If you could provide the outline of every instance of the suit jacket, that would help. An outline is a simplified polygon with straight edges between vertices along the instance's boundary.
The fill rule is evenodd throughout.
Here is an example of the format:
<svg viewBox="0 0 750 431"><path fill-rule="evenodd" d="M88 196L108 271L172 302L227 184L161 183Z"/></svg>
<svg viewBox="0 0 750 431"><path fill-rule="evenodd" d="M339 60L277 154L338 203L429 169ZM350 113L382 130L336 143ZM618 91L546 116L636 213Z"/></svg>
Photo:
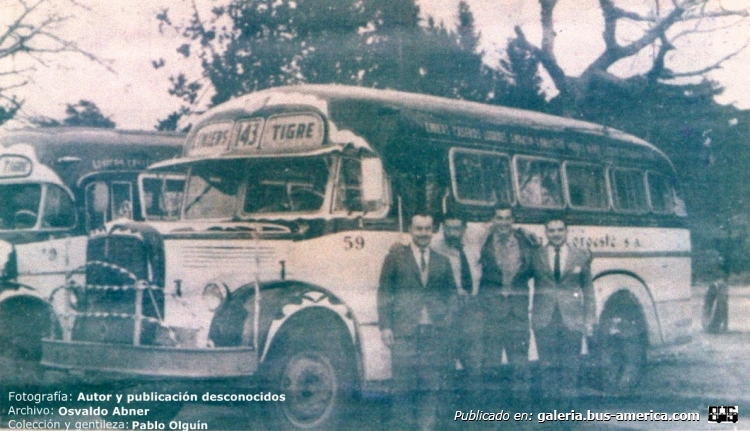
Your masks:
<svg viewBox="0 0 750 431"><path fill-rule="evenodd" d="M392 249L386 257L382 268L377 298L380 330L391 329L395 337L407 337L414 334L419 323L422 308L426 307L433 324L438 327L448 327L451 323L451 298L457 292L451 266L447 258L433 250L430 251L426 286L422 285L419 268L410 247L401 245Z"/></svg>
<svg viewBox="0 0 750 431"><path fill-rule="evenodd" d="M503 286L503 272L497 261L495 250L493 244L493 234L489 235L482 248L480 259L482 270L479 291L480 297L496 296L504 291L506 295L500 295L496 301L487 302L491 309L486 310L487 318L498 321L503 327L516 327L520 329L527 329L528 319L528 280L533 276L533 269L532 264L535 247L529 240L524 233L516 229L513 234L519 246L519 252L521 261L518 270L513 278L510 286Z"/></svg>
<svg viewBox="0 0 750 431"><path fill-rule="evenodd" d="M584 333L588 324L593 324L596 318L594 296L591 274L591 253L587 250L569 246L567 257L561 269L560 282L555 281L553 267L549 264L548 247L540 247L534 254L533 264L535 284L534 300L532 318L534 329L546 328L551 322L555 306L559 309L564 324L568 329Z"/></svg>

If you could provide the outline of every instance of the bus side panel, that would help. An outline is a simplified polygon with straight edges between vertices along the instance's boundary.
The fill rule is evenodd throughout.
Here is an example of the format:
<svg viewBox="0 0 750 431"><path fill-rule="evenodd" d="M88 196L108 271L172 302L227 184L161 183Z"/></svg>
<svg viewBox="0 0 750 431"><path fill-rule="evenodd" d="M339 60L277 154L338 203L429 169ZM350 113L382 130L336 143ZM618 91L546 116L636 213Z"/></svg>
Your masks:
<svg viewBox="0 0 750 431"><path fill-rule="evenodd" d="M380 340L377 311L377 292L380 273L384 259L392 245L404 241L405 237L397 232L357 230L338 232L311 240L296 242L292 248L287 275L289 279L301 280L327 288L352 309L357 322L361 344L365 380L381 380L390 378L390 351Z"/></svg>

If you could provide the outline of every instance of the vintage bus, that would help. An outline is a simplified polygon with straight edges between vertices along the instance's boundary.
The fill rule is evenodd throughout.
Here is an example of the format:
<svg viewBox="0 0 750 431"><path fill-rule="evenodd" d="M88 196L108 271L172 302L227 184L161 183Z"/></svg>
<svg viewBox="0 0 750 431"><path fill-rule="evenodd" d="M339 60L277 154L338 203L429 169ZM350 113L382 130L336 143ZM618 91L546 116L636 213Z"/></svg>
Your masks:
<svg viewBox="0 0 750 431"><path fill-rule="evenodd" d="M55 322L52 307L67 304L67 300L50 301L52 293L65 282L70 271L84 264L88 232L118 218L142 220L142 197L138 195L137 175L150 164L179 155L185 135L174 133L142 132L70 127L3 131L0 136L0 257L2 272L0 283L0 381L4 384L30 384L37 380L38 363L41 356L41 340L52 324L58 332L67 329L63 309L56 310L62 319Z"/></svg>
<svg viewBox="0 0 750 431"><path fill-rule="evenodd" d="M253 375L286 400L269 406L280 427L329 429L339 419L351 392L371 393L387 390L391 375L389 350L381 343L376 305L379 272L390 246L404 238L405 225L413 213L426 210L439 218L447 206L467 217L472 235L478 236L497 203L513 204L517 223L542 237L544 221L557 216L568 221L571 242L592 249L599 330L590 347L610 387L630 386L641 370L648 348L679 342L690 335L691 239L672 164L659 149L636 137L599 125L532 112L394 91L323 85L274 88L240 97L209 110L188 135L182 158L155 164L147 171L152 180L187 177L178 219L145 223L113 222L91 234L87 254L86 284L69 286L78 308L71 338L44 340L43 364L51 369L98 375L115 374L182 384L208 379L227 381L238 388Z"/></svg>

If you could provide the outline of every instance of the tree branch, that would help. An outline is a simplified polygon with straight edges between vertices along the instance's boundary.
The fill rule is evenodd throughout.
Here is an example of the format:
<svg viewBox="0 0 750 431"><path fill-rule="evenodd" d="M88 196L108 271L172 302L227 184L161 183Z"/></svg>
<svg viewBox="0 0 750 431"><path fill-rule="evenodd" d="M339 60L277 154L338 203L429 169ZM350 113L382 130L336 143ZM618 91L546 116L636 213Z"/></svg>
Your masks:
<svg viewBox="0 0 750 431"><path fill-rule="evenodd" d="M686 72L674 72L665 68L666 76L661 76L661 78L668 79L683 77L693 77L702 75L710 71L720 69L723 63L734 57L745 49L750 45L750 40L748 40L742 47L723 57L710 65L700 69Z"/></svg>

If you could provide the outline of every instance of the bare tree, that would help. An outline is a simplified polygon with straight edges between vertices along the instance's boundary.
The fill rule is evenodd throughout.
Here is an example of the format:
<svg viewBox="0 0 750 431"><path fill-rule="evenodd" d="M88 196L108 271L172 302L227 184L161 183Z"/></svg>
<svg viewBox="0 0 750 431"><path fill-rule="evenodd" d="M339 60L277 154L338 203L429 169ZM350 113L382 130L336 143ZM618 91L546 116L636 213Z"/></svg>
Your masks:
<svg viewBox="0 0 750 431"><path fill-rule="evenodd" d="M572 114L589 95L594 85L599 84L606 88L653 84L659 80L669 80L683 77L700 76L720 67L722 63L735 55L747 46L747 41L730 54L715 58L692 70L671 70L667 64L667 54L678 46L681 39L693 38L728 28L747 18L750 8L738 9L725 9L719 0L654 0L650 12L635 11L632 1L598 0L604 20L604 29L602 35L605 49L578 77L566 75L555 54L556 31L554 27L553 12L560 0L539 0L541 11L542 40L540 46L533 45L526 37L520 25L515 27L515 33L522 46L534 55L549 75L557 88L565 112ZM636 56L647 48L655 49L656 54L651 57L650 69L644 74L626 78L618 76L611 71L613 65L623 59ZM618 33L618 26L635 22L641 34L624 42ZM622 3L623 7L615 3Z"/></svg>
<svg viewBox="0 0 750 431"><path fill-rule="evenodd" d="M75 0L0 0L0 77L0 125L12 118L20 108L23 102L14 95L14 90L29 84L31 75L37 66L49 66L52 57L64 53L75 53L97 63L112 71L108 64L93 54L79 47L76 41L63 37L61 29L63 24L75 17L76 11L88 11L87 7Z"/></svg>

